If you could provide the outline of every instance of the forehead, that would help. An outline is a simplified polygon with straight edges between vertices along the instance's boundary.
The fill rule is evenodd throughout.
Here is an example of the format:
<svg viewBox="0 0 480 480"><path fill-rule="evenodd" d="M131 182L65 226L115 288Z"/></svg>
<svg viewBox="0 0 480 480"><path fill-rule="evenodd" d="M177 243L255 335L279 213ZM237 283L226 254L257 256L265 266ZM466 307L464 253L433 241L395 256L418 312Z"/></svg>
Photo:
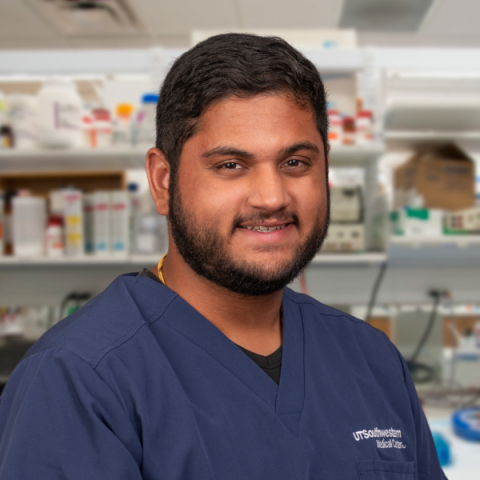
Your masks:
<svg viewBox="0 0 480 480"><path fill-rule="evenodd" d="M247 98L229 97L217 102L206 109L201 118L195 134L187 143L193 142L200 148L211 148L217 144L227 143L238 146L248 144L254 147L266 149L270 145L276 148L281 144L289 144L300 139L317 143L319 147L323 144L321 136L318 131L312 109L300 103L289 95L281 94L266 94Z"/></svg>

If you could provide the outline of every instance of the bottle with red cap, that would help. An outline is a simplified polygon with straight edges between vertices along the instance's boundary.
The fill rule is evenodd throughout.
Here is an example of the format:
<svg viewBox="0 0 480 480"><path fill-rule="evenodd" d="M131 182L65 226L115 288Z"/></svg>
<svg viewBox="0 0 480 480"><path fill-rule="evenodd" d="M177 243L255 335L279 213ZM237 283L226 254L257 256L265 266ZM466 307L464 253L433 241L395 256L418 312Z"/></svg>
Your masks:
<svg viewBox="0 0 480 480"><path fill-rule="evenodd" d="M373 116L371 111L367 110L362 110L357 113L356 124L356 145L365 145L370 144L374 141L373 120Z"/></svg>
<svg viewBox="0 0 480 480"><path fill-rule="evenodd" d="M54 257L60 257L64 255L64 237L63 216L53 215L49 217L46 233L46 248L47 256Z"/></svg>

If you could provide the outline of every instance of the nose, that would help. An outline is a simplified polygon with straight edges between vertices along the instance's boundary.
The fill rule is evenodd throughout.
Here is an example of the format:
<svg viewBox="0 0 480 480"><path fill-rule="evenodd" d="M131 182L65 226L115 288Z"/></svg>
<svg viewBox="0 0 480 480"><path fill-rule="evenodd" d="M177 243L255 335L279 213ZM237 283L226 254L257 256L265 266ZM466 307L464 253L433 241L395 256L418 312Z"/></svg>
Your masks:
<svg viewBox="0 0 480 480"><path fill-rule="evenodd" d="M254 175L249 175L250 187L250 192L248 202L250 207L270 212L275 212L284 209L290 205L291 199L286 187L285 180L277 169L264 166L264 168L258 168Z"/></svg>

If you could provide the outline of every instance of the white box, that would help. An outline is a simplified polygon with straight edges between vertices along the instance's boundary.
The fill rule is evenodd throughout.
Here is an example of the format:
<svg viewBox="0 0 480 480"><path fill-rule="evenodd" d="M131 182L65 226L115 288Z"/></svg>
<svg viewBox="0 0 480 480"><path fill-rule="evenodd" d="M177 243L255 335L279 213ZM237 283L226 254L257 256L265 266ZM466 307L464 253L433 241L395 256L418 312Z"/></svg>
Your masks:
<svg viewBox="0 0 480 480"><path fill-rule="evenodd" d="M365 247L364 244L364 224L331 224L329 227L328 233L321 250L325 252L331 251L342 252L359 252L363 251Z"/></svg>

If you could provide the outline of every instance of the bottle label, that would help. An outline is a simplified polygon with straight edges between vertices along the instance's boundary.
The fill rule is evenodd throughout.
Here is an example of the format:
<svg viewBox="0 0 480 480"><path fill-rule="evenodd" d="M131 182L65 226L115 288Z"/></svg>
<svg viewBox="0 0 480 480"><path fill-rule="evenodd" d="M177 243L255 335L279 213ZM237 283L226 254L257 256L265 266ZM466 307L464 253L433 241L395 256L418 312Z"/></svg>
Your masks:
<svg viewBox="0 0 480 480"><path fill-rule="evenodd" d="M79 130L81 121L81 114L80 110L76 105L68 104L63 104L55 101L54 106L54 123L56 129Z"/></svg>

